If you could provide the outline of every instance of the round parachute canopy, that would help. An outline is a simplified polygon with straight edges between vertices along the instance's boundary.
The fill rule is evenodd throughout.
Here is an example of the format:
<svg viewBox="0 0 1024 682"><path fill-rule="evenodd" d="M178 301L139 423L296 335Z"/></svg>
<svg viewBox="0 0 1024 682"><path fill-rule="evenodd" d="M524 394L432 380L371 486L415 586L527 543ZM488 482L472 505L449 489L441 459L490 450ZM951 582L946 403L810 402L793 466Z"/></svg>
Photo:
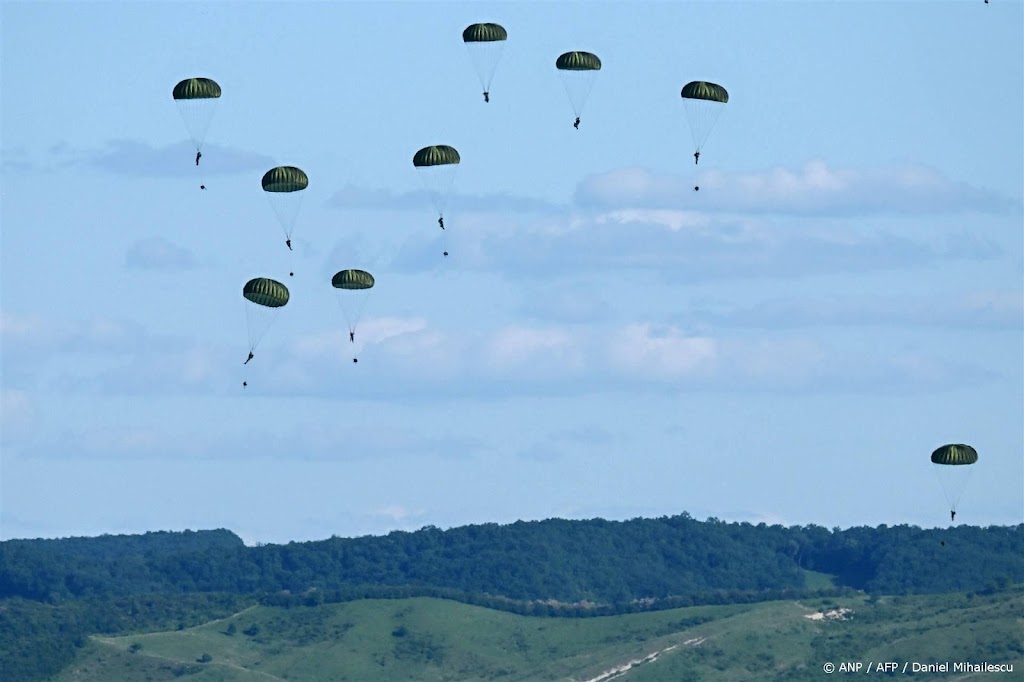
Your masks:
<svg viewBox="0 0 1024 682"><path fill-rule="evenodd" d="M259 277L252 279L243 286L243 296L252 303L269 308L279 308L284 306L288 303L290 296L289 291L285 285L272 279Z"/></svg>
<svg viewBox="0 0 1024 682"><path fill-rule="evenodd" d="M288 303L290 296L288 289L285 285L272 279L259 277L252 279L243 286L243 297L254 305L245 305L250 352L257 347L276 319L282 308Z"/></svg>
<svg viewBox="0 0 1024 682"><path fill-rule="evenodd" d="M278 166L267 171L262 178L262 187L287 239L291 240L304 195L302 191L308 187L309 181L305 172L295 166Z"/></svg>
<svg viewBox="0 0 1024 682"><path fill-rule="evenodd" d="M369 273L365 271L356 269L347 269L337 272L332 279L332 286L337 289L354 290L361 290L373 288L375 282L374 277Z"/></svg>
<svg viewBox="0 0 1024 682"><path fill-rule="evenodd" d="M556 68L560 70L569 71L593 71L600 70L602 65L600 59L592 53L580 51L574 51L561 54L556 61Z"/></svg>
<svg viewBox="0 0 1024 682"><path fill-rule="evenodd" d="M338 303L347 325L350 334L354 334L361 318L367 301L375 282L374 277L368 272L357 269L348 269L337 272L332 279L332 286L336 289Z"/></svg>
<svg viewBox="0 0 1024 682"><path fill-rule="evenodd" d="M459 153L455 148L447 145L438 145L423 148L414 154L413 161L414 167L425 167L454 164L459 164L461 160Z"/></svg>
<svg viewBox="0 0 1024 682"><path fill-rule="evenodd" d="M183 80L176 85L172 91L172 95L175 100L200 99L220 98L222 93L221 88L213 79L199 77L201 78L191 78Z"/></svg>
<svg viewBox="0 0 1024 682"><path fill-rule="evenodd" d="M494 23L478 23L468 26L463 32L463 39L465 43L482 42L490 42L503 41L507 40L507 32L505 28L498 24Z"/></svg>
<svg viewBox="0 0 1024 682"><path fill-rule="evenodd" d="M464 30L462 36L478 76L479 81L485 93L489 93L495 72L502 55L505 42L507 38L507 31L497 23L477 23L469 26Z"/></svg>
<svg viewBox="0 0 1024 682"><path fill-rule="evenodd" d="M950 510L956 511L961 497L966 487L974 467L965 465L974 465L978 459L977 451L971 446L962 444L948 444L936 449L931 456L931 461L934 465L934 469L949 505Z"/></svg>
<svg viewBox="0 0 1024 682"><path fill-rule="evenodd" d="M207 78L191 78L180 81L173 89L172 95L178 108L189 135L197 151L201 151L218 101L221 96L221 87L214 80Z"/></svg>
<svg viewBox="0 0 1024 682"><path fill-rule="evenodd" d="M693 81L683 87L681 93L681 97L685 99L693 99L706 100L723 103L727 103L729 99L728 93L724 87L713 83L702 81Z"/></svg>
<svg viewBox="0 0 1024 682"><path fill-rule="evenodd" d="M601 61L597 56L588 52L575 51L562 54L556 61L557 68L574 112L577 117L581 115L592 88L595 75L601 68Z"/></svg>
<svg viewBox="0 0 1024 682"><path fill-rule="evenodd" d="M702 81L694 81L685 85L680 92L686 109L686 113L696 152L701 150L714 128L729 98L728 93L725 88L718 84Z"/></svg>
<svg viewBox="0 0 1024 682"><path fill-rule="evenodd" d="M299 168L292 166L279 166L267 171L262 178L262 187L264 191L283 193L294 192L306 189L309 183L308 176Z"/></svg>
<svg viewBox="0 0 1024 682"><path fill-rule="evenodd" d="M972 446L961 444L949 444L936 449L931 456L931 462L940 465L968 465L976 463L978 459L977 451Z"/></svg>

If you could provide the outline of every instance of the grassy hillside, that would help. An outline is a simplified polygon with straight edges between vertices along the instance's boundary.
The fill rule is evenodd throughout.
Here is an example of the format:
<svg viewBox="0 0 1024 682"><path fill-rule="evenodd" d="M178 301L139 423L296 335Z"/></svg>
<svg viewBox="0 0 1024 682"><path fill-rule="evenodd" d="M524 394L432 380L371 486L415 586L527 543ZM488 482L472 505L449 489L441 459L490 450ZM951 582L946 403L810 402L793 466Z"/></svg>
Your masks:
<svg viewBox="0 0 1024 682"><path fill-rule="evenodd" d="M633 664L622 678L640 681L820 679L824 661L966 661L1015 662L1016 675L1024 669L1024 590L1018 589L985 596L939 595L871 599L859 598L696 607L607 617L566 619L526 617L438 599L371 600L288 609L256 606L224 619L182 630L105 638L97 637L54 682L97 680L193 680L197 682L247 680L337 681L397 680L611 680L613 671ZM806 615L841 608L852 609L845 620L812 620Z"/></svg>

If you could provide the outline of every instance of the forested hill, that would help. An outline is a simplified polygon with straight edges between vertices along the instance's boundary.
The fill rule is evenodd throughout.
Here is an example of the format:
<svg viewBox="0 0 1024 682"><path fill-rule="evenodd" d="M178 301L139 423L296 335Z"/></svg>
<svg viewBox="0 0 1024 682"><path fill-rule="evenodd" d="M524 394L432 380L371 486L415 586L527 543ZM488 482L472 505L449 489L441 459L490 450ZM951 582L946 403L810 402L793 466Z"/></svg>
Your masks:
<svg viewBox="0 0 1024 682"><path fill-rule="evenodd" d="M788 527L696 520L686 515L616 522L601 520L553 520L467 526L443 531L435 527L377 536L249 547L227 530L48 540L13 540L0 543L0 596L51 602L74 598L205 592L245 594L305 593L312 588L353 594L355 588L386 586L449 590L454 593L495 595L515 600L551 600L611 604L671 597L689 604L770 598L805 590L807 569L835 576L835 585L880 593L971 591L1024 581L1024 525L982 528L965 526L931 530L908 526L830 530L818 526Z"/></svg>

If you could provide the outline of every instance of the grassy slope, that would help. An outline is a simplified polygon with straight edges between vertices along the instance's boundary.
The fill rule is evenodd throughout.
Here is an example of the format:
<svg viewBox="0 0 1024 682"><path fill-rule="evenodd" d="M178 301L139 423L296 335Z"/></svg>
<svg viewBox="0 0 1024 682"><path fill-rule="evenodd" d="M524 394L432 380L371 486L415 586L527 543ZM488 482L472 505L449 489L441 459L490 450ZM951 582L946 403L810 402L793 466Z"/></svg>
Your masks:
<svg viewBox="0 0 1024 682"><path fill-rule="evenodd" d="M687 680L820 679L823 661L909 660L926 662L962 659L1017 662L1016 671L1024 671L1024 590L970 599L960 595L886 598L870 604L863 598L703 607L590 619L530 618L437 599L375 600L290 609L255 607L229 618L186 630L98 639L56 681L87 680L222 680L363 681L372 680L589 680L614 667L672 647L653 661L634 666L621 680L679 682ZM803 617L823 605L853 607L854 619L842 622L816 622ZM205 652L214 658L208 665L194 663ZM255 637L242 634L254 624L260 631ZM234 636L223 634L229 623L236 624ZM136 654L127 651L135 641L143 646ZM685 642L704 637L700 644Z"/></svg>

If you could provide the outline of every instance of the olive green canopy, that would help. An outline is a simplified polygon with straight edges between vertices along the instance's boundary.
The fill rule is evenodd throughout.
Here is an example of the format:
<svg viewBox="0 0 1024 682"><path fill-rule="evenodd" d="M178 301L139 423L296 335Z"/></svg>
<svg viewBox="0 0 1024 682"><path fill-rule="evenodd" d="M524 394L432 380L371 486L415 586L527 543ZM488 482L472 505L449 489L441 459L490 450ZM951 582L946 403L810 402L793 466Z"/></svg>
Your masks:
<svg viewBox="0 0 1024 682"><path fill-rule="evenodd" d="M365 271L356 269L347 269L337 272L332 279L332 286L337 289L356 290L361 290L373 288L375 282L374 277L369 273Z"/></svg>
<svg viewBox="0 0 1024 682"><path fill-rule="evenodd" d="M175 100L217 98L221 97L221 87L214 80L207 78L190 78L181 81L173 88L172 95Z"/></svg>
<svg viewBox="0 0 1024 682"><path fill-rule="evenodd" d="M573 71L595 71L601 69L601 60L595 55L589 52L577 51L563 53L556 61L556 68L560 70Z"/></svg>
<svg viewBox="0 0 1024 682"><path fill-rule="evenodd" d="M694 81L687 84L682 88L681 97L687 99L697 99L725 103L729 102L729 95L725 88L719 85L713 83L702 81Z"/></svg>
<svg viewBox="0 0 1024 682"><path fill-rule="evenodd" d="M451 146L445 145L437 145L420 149L414 156L413 161L414 167L423 167L454 164L459 164L461 159L457 150Z"/></svg>
<svg viewBox="0 0 1024 682"><path fill-rule="evenodd" d="M967 465L974 464L978 459L977 451L971 446L963 444L947 444L935 450L931 456L931 462L935 464L946 465Z"/></svg>
<svg viewBox="0 0 1024 682"><path fill-rule="evenodd" d="M262 178L262 187L265 192L296 192L307 188L309 183L307 175L301 169L291 166L281 166L270 169Z"/></svg>
<svg viewBox="0 0 1024 682"><path fill-rule="evenodd" d="M290 297L289 291L285 285L272 279L259 277L252 279L243 286L243 296L248 300L258 305L270 308L278 308L287 304Z"/></svg>
<svg viewBox="0 0 1024 682"><path fill-rule="evenodd" d="M501 25L494 23L478 23L468 26L463 32L463 40L468 43L473 42L491 42L507 40L507 31Z"/></svg>

